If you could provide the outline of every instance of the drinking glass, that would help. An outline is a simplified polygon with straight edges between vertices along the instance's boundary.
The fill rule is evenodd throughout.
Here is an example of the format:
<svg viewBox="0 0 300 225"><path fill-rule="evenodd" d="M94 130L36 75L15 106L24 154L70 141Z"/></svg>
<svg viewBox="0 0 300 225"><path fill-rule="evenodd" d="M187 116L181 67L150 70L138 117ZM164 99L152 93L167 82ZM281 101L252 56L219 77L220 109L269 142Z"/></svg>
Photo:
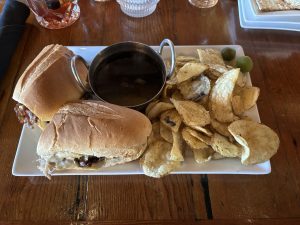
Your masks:
<svg viewBox="0 0 300 225"><path fill-rule="evenodd" d="M199 8L209 8L215 6L218 2L218 0L189 0L190 3L195 6Z"/></svg>
<svg viewBox="0 0 300 225"><path fill-rule="evenodd" d="M69 26L75 22L79 18L80 14L80 9L78 5L77 0L27 0L28 5L31 10L34 14L39 24L46 28L51 29L60 29Z"/></svg>
<svg viewBox="0 0 300 225"><path fill-rule="evenodd" d="M143 17L147 16L151 14L155 11L157 4L160 1L158 0L117 0L117 1L120 5L122 12L129 16L134 17Z"/></svg>

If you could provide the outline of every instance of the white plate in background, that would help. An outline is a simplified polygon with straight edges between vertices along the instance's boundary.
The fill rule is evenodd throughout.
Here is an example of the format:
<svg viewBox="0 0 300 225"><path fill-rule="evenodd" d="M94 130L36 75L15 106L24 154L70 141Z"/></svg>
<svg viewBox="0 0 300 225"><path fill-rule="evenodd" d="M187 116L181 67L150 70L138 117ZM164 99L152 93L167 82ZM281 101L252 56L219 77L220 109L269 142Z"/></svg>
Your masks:
<svg viewBox="0 0 300 225"><path fill-rule="evenodd" d="M277 18L289 18L287 19L299 18L300 16L300 10L288 10L276 11L272 11L266 12L259 10L257 3L256 5L256 0L244 0L244 3L246 3L252 11L255 16L259 18L264 18L268 19Z"/></svg>
<svg viewBox="0 0 300 225"><path fill-rule="evenodd" d="M226 159L214 160L200 165L196 163L191 152L187 152L182 166L171 174L267 174L271 172L271 168L270 161L254 165L248 166L242 165L238 159ZM12 174L16 176L43 176L42 172L37 169L37 163L38 157L36 154L36 147L41 132L39 128L36 127L33 129L23 126L12 169ZM69 170L55 171L52 175L54 176L67 175L126 175L143 174L143 171L139 164L138 160L124 164L106 168L102 168L98 170ZM218 45L214 46L175 46L175 50L177 55L197 56L196 48L210 48L221 49L225 47L230 47L236 49L237 56L242 56L244 53L242 47L237 45ZM76 54L80 55L90 63L97 53L106 46L71 46L67 47ZM248 111L247 115L257 122L260 122L259 114L256 105ZM169 58L169 49L165 47L163 57L165 58ZM247 73L247 86L253 85L251 83L250 75ZM157 45L152 48L158 49Z"/></svg>
<svg viewBox="0 0 300 225"><path fill-rule="evenodd" d="M242 0L243 9L246 19L250 20L261 21L268 21L290 23L299 23L300 25L300 10L281 11L267 12L262 12L259 10L255 0L244 0L243 2Z"/></svg>
<svg viewBox="0 0 300 225"><path fill-rule="evenodd" d="M244 0L238 0L238 2L239 18L241 27L251 29L266 29L283 30L296 31L300 31L300 22L277 21L275 20L259 20L253 19L253 15L251 15L251 7L247 7L244 5L247 0L243 1Z"/></svg>

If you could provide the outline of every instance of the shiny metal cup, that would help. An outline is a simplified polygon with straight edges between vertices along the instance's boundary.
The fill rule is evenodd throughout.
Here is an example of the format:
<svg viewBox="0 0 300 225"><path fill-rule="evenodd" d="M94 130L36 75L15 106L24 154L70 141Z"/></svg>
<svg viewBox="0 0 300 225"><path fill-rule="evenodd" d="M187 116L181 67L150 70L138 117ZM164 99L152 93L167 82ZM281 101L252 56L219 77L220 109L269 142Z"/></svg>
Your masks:
<svg viewBox="0 0 300 225"><path fill-rule="evenodd" d="M100 94L95 92L95 79L96 73L98 66L102 64L107 58L111 57L115 54L119 54L123 52L134 51L143 53L151 57L151 58L155 58L159 65L161 71L163 81L160 90L150 99L138 105L123 105L126 107L132 108L140 110L147 106L148 103L159 97L163 89L167 79L174 73L175 67L175 61L176 59L174 45L170 39L164 39L161 43L157 52L147 45L141 43L135 42L123 42L112 45L104 49L96 55L92 62L90 66L88 64L81 56L77 55L73 56L71 60L71 65L72 73L78 84L80 88L87 92L91 93L98 99L102 101L106 101L101 98ZM89 71L88 74L88 82L86 85L81 79L77 71L76 66L76 60L81 60L85 64ZM163 47L167 45L170 47L171 55L171 61L170 70L167 70L166 66L162 58Z"/></svg>

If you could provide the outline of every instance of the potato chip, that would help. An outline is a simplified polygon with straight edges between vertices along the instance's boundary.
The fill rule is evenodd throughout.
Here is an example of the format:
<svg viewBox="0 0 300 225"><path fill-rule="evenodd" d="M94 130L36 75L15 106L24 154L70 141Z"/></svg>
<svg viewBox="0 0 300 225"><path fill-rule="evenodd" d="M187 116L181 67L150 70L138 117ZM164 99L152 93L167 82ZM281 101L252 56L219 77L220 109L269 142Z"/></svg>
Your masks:
<svg viewBox="0 0 300 225"><path fill-rule="evenodd" d="M209 113L203 106L192 101L183 101L179 100L171 99L171 101L174 105L176 109L183 119L183 120L186 125L193 126L202 126L202 127L210 123L210 117Z"/></svg>
<svg viewBox="0 0 300 225"><path fill-rule="evenodd" d="M235 85L232 95L233 96L240 95L243 88L244 87L241 87L237 85Z"/></svg>
<svg viewBox="0 0 300 225"><path fill-rule="evenodd" d="M251 117L244 115L242 115L241 117L241 121L242 120L254 121Z"/></svg>
<svg viewBox="0 0 300 225"><path fill-rule="evenodd" d="M166 126L170 128L172 131L177 132L178 132L180 126L182 122L182 120L176 109L170 109L161 114L160 119L161 123L162 123Z"/></svg>
<svg viewBox="0 0 300 225"><path fill-rule="evenodd" d="M182 95L179 90L176 90L172 95L171 99L180 100L185 100L183 96Z"/></svg>
<svg viewBox="0 0 300 225"><path fill-rule="evenodd" d="M205 134L206 135L210 137L214 134L208 129L204 127L198 126L191 126L192 129L193 127L193 129Z"/></svg>
<svg viewBox="0 0 300 225"><path fill-rule="evenodd" d="M230 64L226 64L225 67L229 70L233 69L234 67L235 69L236 61L237 60L233 60L229 62L228 61L226 62Z"/></svg>
<svg viewBox="0 0 300 225"><path fill-rule="evenodd" d="M194 154L194 158L197 163L200 164L210 161L212 158L214 151L210 146L207 146L207 148L201 149L197 150L199 149L192 149L192 150Z"/></svg>
<svg viewBox="0 0 300 225"><path fill-rule="evenodd" d="M187 63L193 62L198 63L201 61L197 58L189 56L177 56L176 59L176 67L179 69Z"/></svg>
<svg viewBox="0 0 300 225"><path fill-rule="evenodd" d="M204 97L208 95L210 91L210 81L206 76L200 75L202 76L195 78L197 79L191 79L183 82L177 85L177 87L180 91L184 98L184 99L188 100L192 100L197 101Z"/></svg>
<svg viewBox="0 0 300 225"><path fill-rule="evenodd" d="M206 162L210 160L214 152L211 148L211 147L206 144L193 136L192 136L188 130L184 128L182 131L182 136L189 148L193 151L195 160L198 163L202 163Z"/></svg>
<svg viewBox="0 0 300 225"><path fill-rule="evenodd" d="M160 136L166 141L170 143L173 143L173 139L172 132L169 128L164 125L165 124L160 123Z"/></svg>
<svg viewBox="0 0 300 225"><path fill-rule="evenodd" d="M242 164L247 165L261 163L270 159L278 150L280 141L278 135L270 128L262 124L256 122L245 120L239 120L230 124L228 128L230 132L234 137L237 142L242 145L244 150L242 154L241 159Z"/></svg>
<svg viewBox="0 0 300 225"><path fill-rule="evenodd" d="M202 141L193 136L189 131L187 127L186 127L182 129L182 137L183 139L190 148L195 149L202 149L207 148L208 145L206 144Z"/></svg>
<svg viewBox="0 0 300 225"><path fill-rule="evenodd" d="M196 102L201 105L207 110L209 109L209 104L208 106L209 100L209 95L205 96L198 101Z"/></svg>
<svg viewBox="0 0 300 225"><path fill-rule="evenodd" d="M225 66L225 64L221 55L221 52L219 50L213 49L197 49L198 55L201 63L207 64L211 64L213 65L215 64Z"/></svg>
<svg viewBox="0 0 300 225"><path fill-rule="evenodd" d="M161 139L160 132L160 122L158 121L152 124L152 131L148 139L148 144L149 144L158 140Z"/></svg>
<svg viewBox="0 0 300 225"><path fill-rule="evenodd" d="M175 63L175 69L173 73L171 75L166 81L166 85L167 84L173 85L177 83L177 80L176 75L178 71L179 68L178 68ZM168 59L166 62L165 60L165 67L167 68L171 68L171 63ZM166 71L169 72L169 71L170 70Z"/></svg>
<svg viewBox="0 0 300 225"><path fill-rule="evenodd" d="M233 144L234 143L229 142L229 140L225 137L217 133L215 133L212 138L211 141L211 145L213 149L214 150L222 155L226 157L241 157L242 153L243 150L241 146Z"/></svg>
<svg viewBox="0 0 300 225"><path fill-rule="evenodd" d="M145 110L145 111L146 116L153 107L155 105L159 102L159 100L155 100L151 102L147 105L147 106Z"/></svg>
<svg viewBox="0 0 300 225"><path fill-rule="evenodd" d="M147 115L150 120L157 118L161 113L167 110L174 108L173 104L169 103L161 102L159 102L156 104L150 109L148 114Z"/></svg>
<svg viewBox="0 0 300 225"><path fill-rule="evenodd" d="M182 138L179 132L176 132L172 131L173 141L172 150L171 148L170 156L170 160L179 161L184 161L184 159L182 153Z"/></svg>
<svg viewBox="0 0 300 225"><path fill-rule="evenodd" d="M173 73L174 74L170 74L172 75L166 80L166 84L173 85L177 83L177 79L176 75L178 71L180 68L181 67L177 67L175 63L175 69ZM170 68L171 66L169 65L171 65L169 61L166 62L168 63L165 63L166 68Z"/></svg>
<svg viewBox="0 0 300 225"><path fill-rule="evenodd" d="M175 70L171 77L168 79L167 78L166 84L173 85L177 84L177 75L179 68L178 70L175 66Z"/></svg>
<svg viewBox="0 0 300 225"><path fill-rule="evenodd" d="M240 72L237 80L236 85L240 87L244 87L245 86L247 82L247 78L246 74L245 74L241 72Z"/></svg>
<svg viewBox="0 0 300 225"><path fill-rule="evenodd" d="M187 63L182 67L179 70L176 76L177 78L177 83L180 83L196 76L200 76L200 74L204 72L208 67L206 65L199 63L195 63L191 62L193 63Z"/></svg>
<svg viewBox="0 0 300 225"><path fill-rule="evenodd" d="M232 100L232 104L233 110L235 114L240 115L244 113L245 111L249 109L255 105L259 95L260 91L260 89L256 87L245 87L240 91L239 95L233 96Z"/></svg>
<svg viewBox="0 0 300 225"><path fill-rule="evenodd" d="M226 158L226 157L217 152L214 152L211 157L211 159L216 160L217 160L221 159Z"/></svg>
<svg viewBox="0 0 300 225"><path fill-rule="evenodd" d="M183 128L188 132L194 137L208 145L212 144L211 143L211 138L196 131L188 127Z"/></svg>
<svg viewBox="0 0 300 225"><path fill-rule="evenodd" d="M232 136L228 130L228 127L230 123L222 123L218 121L213 118L211 118L211 125L213 128L214 129L220 134L227 137L232 137Z"/></svg>
<svg viewBox="0 0 300 225"><path fill-rule="evenodd" d="M206 145L206 147L199 149L195 149L188 146L187 149L193 152L194 158L197 164L202 164L211 160L214 153L214 152L211 147Z"/></svg>
<svg viewBox="0 0 300 225"><path fill-rule="evenodd" d="M243 101L241 97L242 96L236 95L238 96L233 96L232 99L232 106L233 110L236 115L240 115L244 113L244 108Z"/></svg>
<svg viewBox="0 0 300 225"><path fill-rule="evenodd" d="M170 102L170 97L171 99L172 94L174 91L174 85L168 84L166 84L163 89L162 94L162 100L165 102Z"/></svg>
<svg viewBox="0 0 300 225"><path fill-rule="evenodd" d="M143 156L140 161L142 167L145 175L153 177L158 178L162 177L168 174L172 171L179 167L180 167L181 163L180 161L173 161L169 159L172 146L170 143L163 141L159 140L159 141L154 142L149 145L148 146Z"/></svg>
<svg viewBox="0 0 300 225"><path fill-rule="evenodd" d="M193 84L197 83L198 82L199 84L199 81L190 79L190 80L185 81L177 85L177 87L184 100L189 100L193 98L194 92L197 90L194 90L198 87L195 88Z"/></svg>
<svg viewBox="0 0 300 225"><path fill-rule="evenodd" d="M210 95L209 104L211 113L214 118L220 122L231 122L237 119L238 119L233 113L233 111L231 103L232 93L234 89L235 83L237 79L239 73L239 69L234 69L225 73L219 78L218 79L213 87Z"/></svg>
<svg viewBox="0 0 300 225"><path fill-rule="evenodd" d="M178 55L180 56L176 56L176 63L181 62L185 63L190 62L199 62L199 59L195 57L190 56L186 56Z"/></svg>
<svg viewBox="0 0 300 225"><path fill-rule="evenodd" d="M222 65L214 64L207 64L209 68L203 73L208 76L211 79L215 80L219 78L221 76L230 69L228 69L228 68Z"/></svg>
<svg viewBox="0 0 300 225"><path fill-rule="evenodd" d="M221 74L222 75L226 72L227 72L232 69L234 69L229 67L228 67L224 65L218 64L214 64L211 63L207 64L209 68L209 70L212 70L219 74L218 78Z"/></svg>
<svg viewBox="0 0 300 225"><path fill-rule="evenodd" d="M216 82L216 80L210 80L211 87L211 91Z"/></svg>
<svg viewBox="0 0 300 225"><path fill-rule="evenodd" d="M159 100L150 103L146 109L146 114L152 122L161 120L153 123L152 132L148 140L148 146L140 161L146 175L154 177L161 177L170 173L175 169L179 167L184 159L183 150L189 149L193 152L196 163L200 163L230 157L239 157L244 165L259 163L267 160L276 153L279 146L279 137L270 129L265 126L248 120L244 113L256 103L259 93L259 89L255 87L245 87L248 76L242 73L239 68L235 69L235 61L224 62L219 50L212 49L198 49L199 59L191 56L177 56L175 64L175 71L167 81Z"/></svg>

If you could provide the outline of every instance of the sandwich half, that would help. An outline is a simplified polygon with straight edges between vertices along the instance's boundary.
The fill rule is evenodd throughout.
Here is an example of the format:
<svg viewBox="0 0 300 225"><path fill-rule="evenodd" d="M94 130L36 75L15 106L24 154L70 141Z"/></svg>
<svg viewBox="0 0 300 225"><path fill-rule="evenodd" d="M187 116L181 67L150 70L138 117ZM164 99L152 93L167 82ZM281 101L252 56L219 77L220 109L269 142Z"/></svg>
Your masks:
<svg viewBox="0 0 300 225"><path fill-rule="evenodd" d="M98 101L77 101L79 102L69 103L65 105L54 115L53 119L46 127L39 139L37 147L37 153L40 157L39 162L39 168L49 179L52 172L56 170L73 169L98 169L102 167L107 167L132 161L140 157L144 151L147 145L147 141L152 129L151 123L145 115L137 111L124 107Z"/></svg>
<svg viewBox="0 0 300 225"><path fill-rule="evenodd" d="M45 47L26 69L19 79L15 87L13 95L13 99L17 101L18 103L15 108L19 121L28 125L31 126L36 123L42 127L43 122L51 120L53 116L64 103L80 99L84 92L77 84L72 74L70 65L71 57L74 55L72 51L61 45L56 45L52 44ZM83 64L79 63L78 64L77 68L85 80L87 75L87 70Z"/></svg>

